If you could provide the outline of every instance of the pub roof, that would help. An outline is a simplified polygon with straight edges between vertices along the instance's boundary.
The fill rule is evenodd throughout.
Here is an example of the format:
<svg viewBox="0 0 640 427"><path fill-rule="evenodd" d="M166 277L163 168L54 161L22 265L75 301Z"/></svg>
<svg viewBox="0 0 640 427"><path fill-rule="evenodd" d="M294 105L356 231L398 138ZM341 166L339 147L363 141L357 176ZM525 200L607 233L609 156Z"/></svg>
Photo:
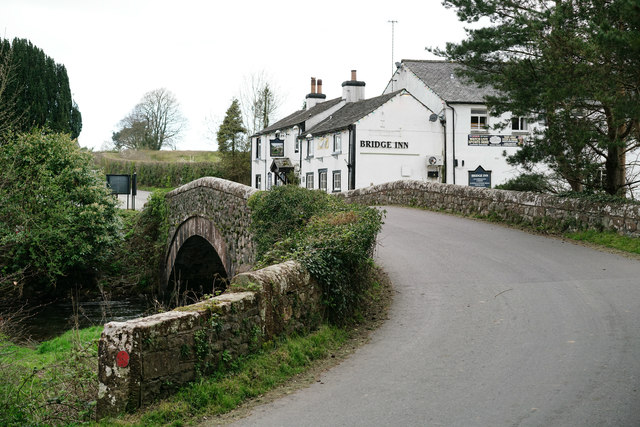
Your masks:
<svg viewBox="0 0 640 427"><path fill-rule="evenodd" d="M484 98L489 95L498 95L498 91L491 87L481 87L456 74L464 66L458 63L448 61L428 60L402 60L402 64L442 99L450 103L485 103Z"/></svg>
<svg viewBox="0 0 640 427"><path fill-rule="evenodd" d="M341 108L335 112L330 116L310 129L305 131L306 134L319 135L344 129L371 113L394 97L402 92L407 92L404 89L361 101L347 103Z"/></svg>

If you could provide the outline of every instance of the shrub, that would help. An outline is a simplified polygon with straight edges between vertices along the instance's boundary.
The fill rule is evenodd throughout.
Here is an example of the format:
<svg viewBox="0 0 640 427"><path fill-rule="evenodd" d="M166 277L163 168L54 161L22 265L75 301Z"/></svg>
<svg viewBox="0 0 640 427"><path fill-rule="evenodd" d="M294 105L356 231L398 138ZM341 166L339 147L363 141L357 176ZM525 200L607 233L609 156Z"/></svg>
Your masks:
<svg viewBox="0 0 640 427"><path fill-rule="evenodd" d="M282 242L296 233L314 215L327 211L331 201L326 193L312 191L299 187L291 186L277 186L266 192L258 192L249 199L248 203L252 213L252 229L257 246L257 258L259 259L278 242Z"/></svg>
<svg viewBox="0 0 640 427"><path fill-rule="evenodd" d="M359 205L350 205L343 200L319 191L312 191L294 186L280 186L266 192L257 193L249 199L249 205L252 211L252 229L257 245L257 258L261 265L279 262L288 259L297 259L322 286L324 302L327 306L329 319L337 323L346 322L361 298L372 267L371 259L377 235L382 226L382 213L375 209Z"/></svg>
<svg viewBox="0 0 640 427"><path fill-rule="evenodd" d="M552 192L551 187L546 177L541 174L523 174L514 178L510 179L506 182L495 187L497 189L519 191L525 191L543 193L548 193Z"/></svg>
<svg viewBox="0 0 640 427"><path fill-rule="evenodd" d="M132 288L147 292L155 290L154 286L160 283L166 242L168 237L168 222L167 215L166 194L169 190L160 189L152 192L143 210L138 212L124 210L119 213L123 218L124 227L122 235L111 263L105 270L101 281L106 291L112 294L131 293Z"/></svg>
<svg viewBox="0 0 640 427"><path fill-rule="evenodd" d="M39 131L26 134L11 135L0 143L0 277L20 272L32 283L43 284L53 288L61 277L93 271L107 259L117 239L120 226L115 199L106 188L104 178L92 171L90 155L80 150L75 141L65 134L45 134Z"/></svg>

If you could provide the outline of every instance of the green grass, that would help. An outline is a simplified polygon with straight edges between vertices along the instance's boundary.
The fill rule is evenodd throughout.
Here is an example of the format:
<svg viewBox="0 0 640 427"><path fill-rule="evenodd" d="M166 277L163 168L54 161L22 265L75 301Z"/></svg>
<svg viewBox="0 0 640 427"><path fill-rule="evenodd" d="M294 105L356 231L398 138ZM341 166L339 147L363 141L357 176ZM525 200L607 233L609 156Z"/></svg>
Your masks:
<svg viewBox="0 0 640 427"><path fill-rule="evenodd" d="M585 231L565 233L565 236L573 240L582 241L602 246L619 250L625 252L636 254L640 254L640 238L620 235L614 232L600 232L592 230Z"/></svg>
<svg viewBox="0 0 640 427"><path fill-rule="evenodd" d="M348 339L347 329L324 325L319 330L304 336L295 336L266 343L260 352L232 361L231 370L208 378L204 378L181 389L176 395L132 416L119 419L108 419L101 421L99 425L125 425L144 426L181 425L192 422L198 417L225 413L234 409L246 400L260 395L282 384L294 376L306 370L313 361L327 357L342 346Z"/></svg>
<svg viewBox="0 0 640 427"><path fill-rule="evenodd" d="M72 330L58 337L35 346L16 345L8 340L6 336L0 336L0 425L38 425L65 424L73 422L91 420L97 391L97 342L102 331L102 325L80 330Z"/></svg>
<svg viewBox="0 0 640 427"><path fill-rule="evenodd" d="M36 346L26 346L18 345L6 340L0 342L0 363L6 363L10 362L15 366L19 366L30 369L35 368L44 368L61 360L66 360L72 357L78 346L84 347L92 347L97 353L97 342L103 330L103 326L95 326L78 330L71 330L58 337L43 342Z"/></svg>

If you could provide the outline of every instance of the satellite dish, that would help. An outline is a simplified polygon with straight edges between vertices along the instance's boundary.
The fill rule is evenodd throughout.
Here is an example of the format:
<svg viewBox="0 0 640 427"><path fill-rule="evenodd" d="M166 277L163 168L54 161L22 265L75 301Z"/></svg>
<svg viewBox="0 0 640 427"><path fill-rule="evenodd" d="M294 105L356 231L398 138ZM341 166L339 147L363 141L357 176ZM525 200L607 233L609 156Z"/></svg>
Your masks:
<svg viewBox="0 0 640 427"><path fill-rule="evenodd" d="M434 113L430 115L429 120L430 122L434 122L438 120L438 115Z"/></svg>
<svg viewBox="0 0 640 427"><path fill-rule="evenodd" d="M428 163L431 165L436 165L437 163L437 158L434 156L432 156L428 158Z"/></svg>

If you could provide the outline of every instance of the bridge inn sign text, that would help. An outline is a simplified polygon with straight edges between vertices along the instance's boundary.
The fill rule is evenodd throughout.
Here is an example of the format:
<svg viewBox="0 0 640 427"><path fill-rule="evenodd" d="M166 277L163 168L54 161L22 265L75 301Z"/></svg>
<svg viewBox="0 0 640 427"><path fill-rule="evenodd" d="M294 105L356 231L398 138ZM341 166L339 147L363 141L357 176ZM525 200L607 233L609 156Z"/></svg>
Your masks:
<svg viewBox="0 0 640 427"><path fill-rule="evenodd" d="M461 113L481 110L476 97L468 104L447 108L447 101L433 96L419 79L399 75L409 69L407 65L400 67L383 95L367 99L364 95L365 83L356 79L356 71L351 71L351 79L342 83L342 97L328 100L322 92L322 80L311 79L311 91L306 97L306 109L295 112L252 136L252 187L263 190L288 182L295 173L303 187L331 192L336 192L405 179L475 185L462 177L482 164L486 166L487 173L493 174L491 182L500 183L517 174L506 163L503 153L512 154L521 144L526 132L520 131L514 134L510 128L504 135L488 135L488 114L462 118Z"/></svg>

